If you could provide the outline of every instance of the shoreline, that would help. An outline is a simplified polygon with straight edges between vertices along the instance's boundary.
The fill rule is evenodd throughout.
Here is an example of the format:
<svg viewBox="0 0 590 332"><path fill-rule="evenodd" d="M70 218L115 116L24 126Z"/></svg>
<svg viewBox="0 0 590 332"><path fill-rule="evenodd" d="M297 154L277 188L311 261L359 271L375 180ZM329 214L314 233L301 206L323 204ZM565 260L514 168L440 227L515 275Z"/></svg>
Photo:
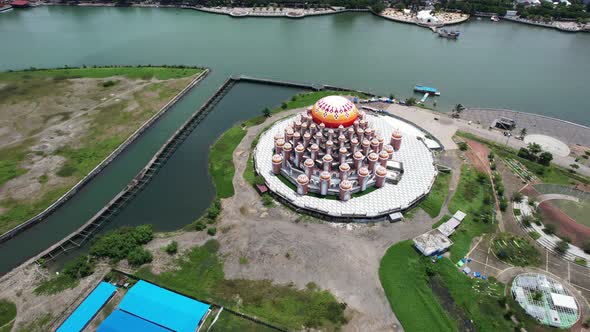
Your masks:
<svg viewBox="0 0 590 332"><path fill-rule="evenodd" d="M113 161L130 145L137 139L149 128L177 102L183 98L186 94L190 90L204 79L209 73L211 69L205 68L200 68L204 71L197 75L190 83L171 99L156 113L145 122L136 130L123 142L86 175L65 193L40 213L24 222L7 231L0 235L0 243L5 242L29 228L41 222L72 197Z"/></svg>
<svg viewBox="0 0 590 332"><path fill-rule="evenodd" d="M176 5L149 4L133 3L123 6L119 6L113 3L87 3L83 2L76 4L68 4L45 2L39 2L36 6L96 7L118 7L122 8L126 7L147 8L173 8L193 10L205 13L229 16L233 18L282 18L299 19L307 17L324 16L352 12L368 12L374 15L387 20L399 23L410 24L430 29L461 24L468 21L472 16L477 17L490 17L490 15L475 14L473 15L465 14L466 17L456 20L439 23L430 24L408 19L408 20L397 18L374 12L368 8L356 9L349 9L341 7L329 7L329 10L314 12L305 12L310 9L292 8L284 8L277 14L264 12L259 14L253 14L249 11L253 8L235 7L208 7L198 6ZM536 22L515 17L500 16L501 19L511 22L539 27L553 29L563 32L575 33L580 32L585 32L590 33L590 22L584 28L572 29L565 28L559 24L572 23L567 21L551 21L551 23ZM241 8L249 10L245 12L240 12Z"/></svg>

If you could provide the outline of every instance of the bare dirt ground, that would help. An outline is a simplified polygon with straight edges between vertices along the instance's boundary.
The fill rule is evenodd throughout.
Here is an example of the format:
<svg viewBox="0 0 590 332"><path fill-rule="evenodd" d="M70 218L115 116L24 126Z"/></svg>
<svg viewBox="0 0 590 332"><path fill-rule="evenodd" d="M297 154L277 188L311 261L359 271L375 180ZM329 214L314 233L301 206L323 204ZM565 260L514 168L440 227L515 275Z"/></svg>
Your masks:
<svg viewBox="0 0 590 332"><path fill-rule="evenodd" d="M590 239L590 228L578 223L549 201L539 203L539 209L543 218L543 222L546 223L555 224L558 228L558 233L571 239L572 243L580 248L586 240Z"/></svg>
<svg viewBox="0 0 590 332"><path fill-rule="evenodd" d="M83 172L73 172L73 174L60 174L59 171L67 160L58 150L64 147L71 149L85 148L98 156L96 164L112 150L101 148L92 150L108 140L121 142L161 108L168 100L188 84L193 77L167 80L145 79L132 80L121 76L115 76L102 79L88 78L67 79L58 81L47 79L23 84L21 93L9 94L7 98L0 102L0 154L3 161L11 160L16 163L16 169L21 169L20 174L4 183L0 183L0 204L14 206L20 204L33 204L43 199L44 195L56 190L62 191L55 198L71 187L83 177ZM34 216L28 215L22 220L11 220L0 224L0 234ZM111 86L102 86L107 81L116 82ZM7 211L3 208L0 215Z"/></svg>
<svg viewBox="0 0 590 332"><path fill-rule="evenodd" d="M224 271L229 278L270 279L277 283L293 283L302 289L308 282L314 282L321 288L330 290L339 300L348 303L350 321L344 329L350 331L390 331L401 330L401 326L392 311L381 287L378 276L379 262L387 248L398 241L411 238L429 229L434 221L420 210L411 221L392 224L386 222L368 225L323 223L297 214L283 207L267 209L262 206L259 196L250 185L245 182L242 175L246 165L251 142L262 128L267 127L266 123L249 129L246 136L236 149L233 156L236 169L234 180L235 196L223 201L223 212L218 226L230 228L225 234L219 237L222 252L226 255ZM249 264L239 264L239 257L247 257ZM267 122L276 121L271 117Z"/></svg>

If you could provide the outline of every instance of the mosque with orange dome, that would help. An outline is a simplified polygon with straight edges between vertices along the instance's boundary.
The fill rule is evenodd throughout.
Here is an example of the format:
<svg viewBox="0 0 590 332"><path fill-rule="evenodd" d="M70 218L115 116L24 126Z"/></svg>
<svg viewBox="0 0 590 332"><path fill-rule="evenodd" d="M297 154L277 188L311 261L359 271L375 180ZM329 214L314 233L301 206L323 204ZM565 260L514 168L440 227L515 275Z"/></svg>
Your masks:
<svg viewBox="0 0 590 332"><path fill-rule="evenodd" d="M331 95L318 100L312 105L303 108L296 114L277 121L261 135L253 153L255 172L264 179L264 184L275 198L296 210L333 221L398 220L402 212L416 205L430 192L437 174L433 150L442 149L442 145L428 133L422 129L385 111L375 112L376 108L354 102L343 96Z"/></svg>
<svg viewBox="0 0 590 332"><path fill-rule="evenodd" d="M384 137L375 129L370 126L365 112L358 110L355 104L345 97L335 95L324 97L293 118L285 128L274 136L274 153L272 157L272 171L275 176L282 176L294 184L298 195L307 195L311 193L321 196L335 195L342 201L349 201L354 194L368 191L372 188L382 188L386 182L397 183L403 174L403 165L393 160L395 152L401 148L402 134L394 131L389 137Z"/></svg>

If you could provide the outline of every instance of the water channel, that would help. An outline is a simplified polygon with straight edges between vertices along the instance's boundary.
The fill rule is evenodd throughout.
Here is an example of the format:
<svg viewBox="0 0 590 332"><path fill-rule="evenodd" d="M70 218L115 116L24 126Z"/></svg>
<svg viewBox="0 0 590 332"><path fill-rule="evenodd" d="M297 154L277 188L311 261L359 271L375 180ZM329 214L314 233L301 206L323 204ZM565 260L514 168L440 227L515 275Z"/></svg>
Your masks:
<svg viewBox="0 0 590 332"><path fill-rule="evenodd" d="M234 74L337 85L406 97L411 95L413 84L422 83L438 87L444 95L436 99L438 110L445 111L456 103L475 106L506 108L548 115L590 126L590 101L587 97L590 49L590 34L574 34L504 22L498 24L474 20L458 26L463 35L456 41L439 38L427 29L388 21L366 13L352 13L295 20L285 19L239 19L180 9L41 7L23 11L16 10L0 15L0 70L42 67L113 64L181 64L202 65L212 68L212 74L75 197L46 221L0 246L0 274L55 242L82 224L127 184L182 122L230 75ZM117 218L109 227L127 224L155 223L157 230L173 230L191 221L211 202L213 189L206 171L207 149L218 135L237 121L256 115L264 106L277 104L297 90L239 83L177 151L153 181Z"/></svg>

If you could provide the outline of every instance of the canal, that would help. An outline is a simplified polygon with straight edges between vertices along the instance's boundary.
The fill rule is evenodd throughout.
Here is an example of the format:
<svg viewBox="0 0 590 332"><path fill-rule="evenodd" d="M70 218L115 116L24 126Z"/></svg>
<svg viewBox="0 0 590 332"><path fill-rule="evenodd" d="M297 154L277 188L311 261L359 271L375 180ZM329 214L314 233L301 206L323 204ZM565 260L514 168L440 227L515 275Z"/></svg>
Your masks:
<svg viewBox="0 0 590 332"><path fill-rule="evenodd" d="M17 10L0 15L0 70L40 67L119 64L189 64L211 67L212 74L172 109L152 128L78 194L44 222L0 246L0 274L4 272L60 239L86 221L130 181L181 123L230 75L237 74L342 86L405 97L411 96L413 84L420 83L435 86L444 94L436 100L438 110L447 111L456 103L472 106L508 108L542 114L590 125L590 101L586 96L590 66L590 34L571 34L505 22L497 24L474 20L458 26L463 35L457 41L441 39L427 29L388 21L369 14L344 14L295 20L285 19L239 19L180 9L41 7L23 11ZM208 148L218 135L237 121L258 114L263 107L276 104L293 94L296 90L239 83L184 143L152 182L108 227L153 223L158 230L172 230L190 222L207 207L213 196L213 189L207 173L206 162Z"/></svg>

